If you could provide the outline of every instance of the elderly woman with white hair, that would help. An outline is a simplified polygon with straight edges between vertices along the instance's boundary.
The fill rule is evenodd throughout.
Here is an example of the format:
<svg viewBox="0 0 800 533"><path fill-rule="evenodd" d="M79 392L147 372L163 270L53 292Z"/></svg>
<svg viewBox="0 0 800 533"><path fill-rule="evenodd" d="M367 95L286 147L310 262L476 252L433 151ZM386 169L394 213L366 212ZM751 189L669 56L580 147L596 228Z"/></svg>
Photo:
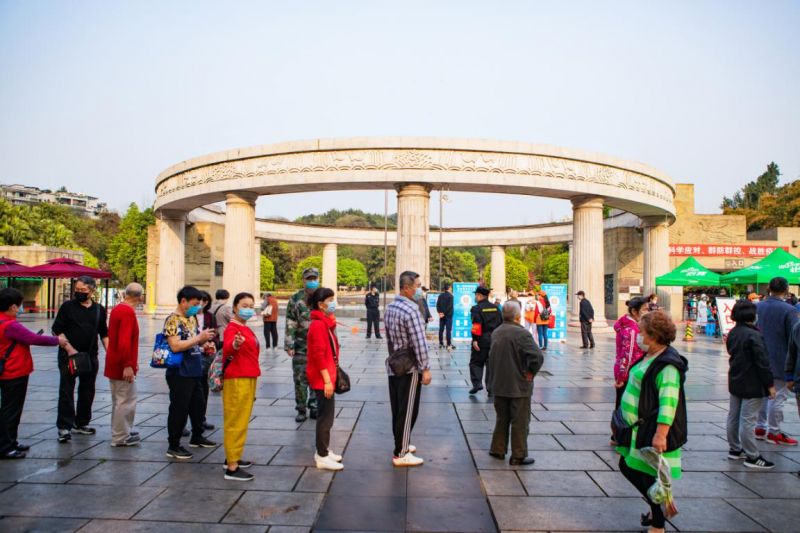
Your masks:
<svg viewBox="0 0 800 533"><path fill-rule="evenodd" d="M124 291L124 300L111 310L108 328L108 344L104 374L109 380L112 400L111 427L111 447L138 445L141 439L138 433L132 430L134 421L137 396L135 378L138 368L139 327L135 311L143 296L143 287L137 283L130 283Z"/></svg>
<svg viewBox="0 0 800 533"><path fill-rule="evenodd" d="M510 465L526 465L534 463L534 459L528 456L527 442L531 412L530 403L533 390L533 379L543 364L543 355L530 334L520 323L521 307L518 302L508 301L502 308L503 324L492 332L488 364L492 380L491 389L494 395L494 404L496 415L496 421L489 454L496 459L504 459L508 449L510 436L511 452Z"/></svg>

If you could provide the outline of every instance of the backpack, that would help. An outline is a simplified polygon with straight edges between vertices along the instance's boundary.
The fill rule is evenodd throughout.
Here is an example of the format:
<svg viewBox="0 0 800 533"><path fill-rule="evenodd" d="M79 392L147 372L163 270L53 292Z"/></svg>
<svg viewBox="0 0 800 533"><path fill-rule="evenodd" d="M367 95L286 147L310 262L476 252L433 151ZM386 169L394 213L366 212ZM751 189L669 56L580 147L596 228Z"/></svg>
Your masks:
<svg viewBox="0 0 800 533"><path fill-rule="evenodd" d="M220 348L215 355L212 363L209 368L208 379L209 390L213 392L221 392L223 388L224 377L224 373L227 367L233 359L233 356L225 357L222 350Z"/></svg>
<svg viewBox="0 0 800 533"><path fill-rule="evenodd" d="M551 316L551 309L550 307L546 307L540 312L540 316L539 314L541 320L549 320Z"/></svg>

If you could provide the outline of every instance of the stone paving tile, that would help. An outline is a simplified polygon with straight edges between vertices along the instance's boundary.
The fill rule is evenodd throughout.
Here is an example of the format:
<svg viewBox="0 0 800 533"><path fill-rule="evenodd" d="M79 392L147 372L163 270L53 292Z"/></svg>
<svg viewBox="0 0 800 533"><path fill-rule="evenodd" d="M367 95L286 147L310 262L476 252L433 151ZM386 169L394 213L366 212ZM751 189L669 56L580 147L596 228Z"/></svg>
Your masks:
<svg viewBox="0 0 800 533"><path fill-rule="evenodd" d="M125 521L115 520L95 519L79 530L83 533L159 533L167 531L171 533L192 533L198 531L198 525L189 523L158 521L147 521L131 520ZM268 530L266 526L255 526L208 524L202 524L203 532L212 533L264 533Z"/></svg>
<svg viewBox="0 0 800 533"><path fill-rule="evenodd" d="M151 487L198 487L227 490L238 490L242 489L268 491L290 492L297 483L303 471L302 467L284 466L254 466L247 470L254 475L254 480L245 484L224 480L224 469L218 464L202 464L172 463L150 479L143 485Z"/></svg>
<svg viewBox="0 0 800 533"><path fill-rule="evenodd" d="M292 526L313 526L323 499L323 494L280 492L247 491L236 503L223 520L223 523L248 524L285 525Z"/></svg>
<svg viewBox="0 0 800 533"><path fill-rule="evenodd" d="M454 498L458 497L469 498L485 498L478 476L473 472L462 474L450 472L441 472L419 469L412 469L408 472L407 489L407 498Z"/></svg>
<svg viewBox="0 0 800 533"><path fill-rule="evenodd" d="M458 498L417 498L409 497L407 501L406 526L406 531L446 532L452 531L465 532L495 532L496 529L489 506L485 498L470 498L465 496Z"/></svg>
<svg viewBox="0 0 800 533"><path fill-rule="evenodd" d="M244 458L258 465L267 465L280 449L280 446L270 446L266 445L246 444L243 454ZM225 451L223 446L219 446L211 453L200 462L205 463L211 463L222 464L226 459Z"/></svg>
<svg viewBox="0 0 800 533"><path fill-rule="evenodd" d="M28 459L62 459L71 458L82 452L100 444L96 441L89 441L79 442L76 440L71 440L66 443L59 443L54 439L50 440L46 440L26 441L32 447L26 454Z"/></svg>
<svg viewBox="0 0 800 533"><path fill-rule="evenodd" d="M796 474L746 471L747 472L726 472L725 475L738 482L759 495L764 498L781 499L800 499L800 480Z"/></svg>
<svg viewBox="0 0 800 533"><path fill-rule="evenodd" d="M761 500L726 498L727 502L746 515L771 531L788 533L800 531L800 501L796 500L774 499L762 499Z"/></svg>
<svg viewBox="0 0 800 533"><path fill-rule="evenodd" d="M408 469L399 469L388 467L365 475L363 471L350 469L346 467L343 471L336 473L329 492L330 496L341 496L345 497L358 496L383 498L394 497L406 497Z"/></svg>
<svg viewBox="0 0 800 533"><path fill-rule="evenodd" d="M533 465L519 466L509 466L508 459L500 460L492 457L482 451L476 451L474 455L475 461L479 469L520 470L562 470L566 471L573 470L609 470L609 466L593 452L581 451L540 451L528 454L537 460Z"/></svg>
<svg viewBox="0 0 800 533"><path fill-rule="evenodd" d="M708 498L712 497L725 498L759 498L758 494L749 489L722 473L716 472L684 472L681 478L673 482L673 487L676 493L682 498Z"/></svg>
<svg viewBox="0 0 800 533"><path fill-rule="evenodd" d="M126 487L124 499L115 491L110 491L107 487L87 485L29 484L18 484L2 493L0 500L0 515L75 518L109 518L124 519L129 518L162 492L162 488L136 487Z"/></svg>
<svg viewBox="0 0 800 533"><path fill-rule="evenodd" d="M139 446L129 447L111 447L109 442L107 442L91 448L75 456L76 459L114 460L125 461L139 461L172 462L177 460L166 457L167 442L141 442ZM182 462L199 462L213 452L213 448L190 448L187 446L188 439L183 439L183 443L193 455L192 459L187 460Z"/></svg>
<svg viewBox="0 0 800 533"><path fill-rule="evenodd" d="M51 533L72 532L76 531L89 521L84 519L49 518L43 517L15 517L5 516L0 518L0 531L21 533L26 532L46 532Z"/></svg>
<svg viewBox="0 0 800 533"><path fill-rule="evenodd" d="M713 531L728 532L742 532L765 531L765 528L754 521L735 507L725 501L717 499L692 499L688 498L677 500L679 514L669 521L680 531L698 531L709 532ZM764 502L764 499L757 502Z"/></svg>
<svg viewBox="0 0 800 533"><path fill-rule="evenodd" d="M550 472L528 471L519 471L517 473L529 496L604 496L603 492L594 480L585 472Z"/></svg>
<svg viewBox="0 0 800 533"><path fill-rule="evenodd" d="M512 471L488 470L479 471L480 477L487 495L506 496L526 496L527 494L516 472Z"/></svg>
<svg viewBox="0 0 800 533"><path fill-rule="evenodd" d="M315 531L324 530L367 531L404 531L406 527L407 499L403 497L380 497L346 496L329 495L315 525ZM358 508L358 512L353 511Z"/></svg>
<svg viewBox="0 0 800 533"><path fill-rule="evenodd" d="M14 461L4 461L3 467L0 471L0 481L8 482L33 483L64 483L99 464L97 460L83 460L61 459L57 460L47 459L27 459Z"/></svg>
<svg viewBox="0 0 800 533"><path fill-rule="evenodd" d="M214 490L195 488L191 489L183 488L168 488L136 514L133 518L139 520L166 520L180 518L181 521L192 522L217 522L226 515L231 506L238 500L244 491L239 490ZM188 486L202 486L193 484Z"/></svg>
<svg viewBox="0 0 800 533"><path fill-rule="evenodd" d="M560 451L565 449L553 435L548 435L530 434L527 440L529 451ZM491 443L491 434L481 434L473 433L466 435L469 446L472 450L489 450Z"/></svg>
<svg viewBox="0 0 800 533"><path fill-rule="evenodd" d="M77 484L135 486L140 485L168 466L168 463L159 462L131 461L108 461L99 464L93 468L71 480L70 483Z"/></svg>
<svg viewBox="0 0 800 533"><path fill-rule="evenodd" d="M321 470L316 468L306 468L300 479L295 486L293 492L310 492L327 493L329 489L334 476L333 472Z"/></svg>

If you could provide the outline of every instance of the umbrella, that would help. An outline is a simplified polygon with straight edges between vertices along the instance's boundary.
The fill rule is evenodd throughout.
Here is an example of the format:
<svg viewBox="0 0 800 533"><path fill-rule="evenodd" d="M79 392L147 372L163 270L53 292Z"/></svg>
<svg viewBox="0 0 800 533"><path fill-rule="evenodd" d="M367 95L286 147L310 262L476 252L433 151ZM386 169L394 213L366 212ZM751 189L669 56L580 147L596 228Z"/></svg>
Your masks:
<svg viewBox="0 0 800 533"><path fill-rule="evenodd" d="M50 278L75 278L86 275L94 278L107 279L111 277L111 273L85 266L73 259L64 257L48 260L45 264L33 267L27 272L27 277Z"/></svg>
<svg viewBox="0 0 800 533"><path fill-rule="evenodd" d="M725 284L767 284L772 278L780 276L786 278L790 284L800 284L800 259L781 248L776 248L773 252L759 261L745 268L722 276L721 281Z"/></svg>
<svg viewBox="0 0 800 533"><path fill-rule="evenodd" d="M695 258L690 256L672 271L656 278L656 286L700 286L707 287L720 285L720 275L708 269L699 263Z"/></svg>
<svg viewBox="0 0 800 533"><path fill-rule="evenodd" d="M10 278L28 276L31 268L21 264L19 261L4 257L0 257L0 277Z"/></svg>

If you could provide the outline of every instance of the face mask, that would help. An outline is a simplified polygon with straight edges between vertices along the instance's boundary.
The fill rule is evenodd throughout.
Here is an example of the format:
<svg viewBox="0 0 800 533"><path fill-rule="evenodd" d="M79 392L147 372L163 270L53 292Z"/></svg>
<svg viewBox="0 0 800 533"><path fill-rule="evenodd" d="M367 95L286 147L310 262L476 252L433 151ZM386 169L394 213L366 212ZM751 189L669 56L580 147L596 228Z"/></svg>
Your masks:
<svg viewBox="0 0 800 533"><path fill-rule="evenodd" d="M305 281L305 285L306 289L313 290L317 289L320 285L318 280L307 280L309 281Z"/></svg>
<svg viewBox="0 0 800 533"><path fill-rule="evenodd" d="M413 296L415 300L419 300L423 298L423 292L421 288L417 288Z"/></svg>
<svg viewBox="0 0 800 533"><path fill-rule="evenodd" d="M636 339L637 346L644 352L648 352L649 347L646 343L645 345L643 337L641 334L637 334Z"/></svg>
<svg viewBox="0 0 800 533"><path fill-rule="evenodd" d="M86 302L89 298L89 294L88 293L76 292L74 296L75 300L80 303Z"/></svg>
<svg viewBox="0 0 800 533"><path fill-rule="evenodd" d="M197 304L192 306L186 311L186 315L187 317L191 317L196 315L200 312L202 308L201 305Z"/></svg>
<svg viewBox="0 0 800 533"><path fill-rule="evenodd" d="M337 305L335 301L331 302L330 302L327 307L327 312L328 314L332 314L335 312Z"/></svg>
<svg viewBox="0 0 800 533"><path fill-rule="evenodd" d="M18 314L24 314L24 308L22 304L18 307Z"/></svg>
<svg viewBox="0 0 800 533"><path fill-rule="evenodd" d="M256 311L252 308L242 308L240 309L239 309L237 314L241 319L246 321L253 317Z"/></svg>

